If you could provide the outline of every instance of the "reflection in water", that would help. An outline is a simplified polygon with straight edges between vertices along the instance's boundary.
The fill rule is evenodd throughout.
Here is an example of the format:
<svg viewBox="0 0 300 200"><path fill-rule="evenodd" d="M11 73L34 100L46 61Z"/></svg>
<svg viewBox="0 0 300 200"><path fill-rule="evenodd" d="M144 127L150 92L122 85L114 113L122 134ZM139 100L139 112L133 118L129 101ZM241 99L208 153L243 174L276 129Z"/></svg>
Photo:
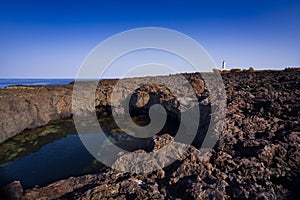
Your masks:
<svg viewBox="0 0 300 200"><path fill-rule="evenodd" d="M20 180L25 190L31 188L37 185L42 186L46 185L52 182L73 176L77 176L90 173L100 172L107 169L104 165L97 161L86 149L82 143L77 133L72 119L68 119L63 121L53 122L45 126L30 130L26 130L22 133L8 140L0 145L0 187L15 180ZM134 137L135 133L131 132L131 135L124 133L124 130L119 129L114 120L110 117L103 117L98 120L102 129L105 133L106 137L102 144L99 143L100 151L101 155L105 155L109 161L114 161L113 153L107 151L108 140L119 147L128 151L132 151L146 147L150 139L142 139ZM94 141L98 138L100 133L90 133L80 136L87 140ZM143 126L149 123L149 118L140 117L134 119L136 124ZM164 129L163 132L172 132L174 128L174 122L170 121L171 126ZM123 119L125 123L129 119Z"/></svg>
<svg viewBox="0 0 300 200"><path fill-rule="evenodd" d="M1 183L6 183L10 182L14 180L20 180L25 188L29 188L38 185L43 185L60 179L65 178L72 176L83 174L85 169L89 172L89 168L92 168L93 156L89 154L82 144L78 136L79 135L68 135L68 136L55 141L46 145L40 149L38 151L16 159L11 162L5 164L0 168L1 178ZM86 137L92 137L91 135Z"/></svg>
<svg viewBox="0 0 300 200"><path fill-rule="evenodd" d="M103 167L84 147L77 133L72 120L64 120L66 121L52 123L43 127L31 130L27 130L5 142L0 145L0 186L1 186L15 180L20 180L24 188L30 188L36 185L42 186L58 180L72 176L77 176L88 173L99 172ZM99 121L106 131L118 129L111 118L104 118ZM96 135L97 134L85 134L84 137L89 140L94 140Z"/></svg>

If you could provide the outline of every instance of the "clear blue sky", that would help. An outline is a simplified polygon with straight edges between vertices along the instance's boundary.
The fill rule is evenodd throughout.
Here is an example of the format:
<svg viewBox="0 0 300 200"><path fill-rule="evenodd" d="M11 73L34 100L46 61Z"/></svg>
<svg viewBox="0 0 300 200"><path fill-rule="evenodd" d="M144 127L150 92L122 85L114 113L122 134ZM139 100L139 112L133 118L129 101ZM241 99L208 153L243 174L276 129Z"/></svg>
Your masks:
<svg viewBox="0 0 300 200"><path fill-rule="evenodd" d="M228 66L244 68L251 66L258 68L283 68L287 66L300 66L300 1L294 0L281 0L221 1L217 0L195 1L148 0L142 1L59 1L28 1L0 0L0 77L67 77L74 78L80 65L89 52L100 42L114 34L130 29L139 27L156 26L174 29L190 36L200 43L209 53L217 65L221 65L223 59L227 60Z"/></svg>

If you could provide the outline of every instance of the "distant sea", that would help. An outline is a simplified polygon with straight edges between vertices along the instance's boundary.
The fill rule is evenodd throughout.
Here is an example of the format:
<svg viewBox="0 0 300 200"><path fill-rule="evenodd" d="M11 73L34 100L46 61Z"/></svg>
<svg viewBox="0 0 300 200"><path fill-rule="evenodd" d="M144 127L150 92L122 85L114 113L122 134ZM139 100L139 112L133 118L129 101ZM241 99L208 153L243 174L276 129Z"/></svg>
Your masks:
<svg viewBox="0 0 300 200"><path fill-rule="evenodd" d="M73 79L23 79L20 78L16 79L0 79L0 88L3 88L7 86L18 85L59 85L68 84L73 81L75 80Z"/></svg>

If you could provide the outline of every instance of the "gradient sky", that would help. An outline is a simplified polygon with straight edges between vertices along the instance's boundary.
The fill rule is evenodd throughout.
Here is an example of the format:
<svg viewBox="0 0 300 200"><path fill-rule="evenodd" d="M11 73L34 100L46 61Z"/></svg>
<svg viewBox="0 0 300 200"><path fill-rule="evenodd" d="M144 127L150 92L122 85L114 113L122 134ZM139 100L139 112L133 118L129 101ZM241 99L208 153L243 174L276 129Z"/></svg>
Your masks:
<svg viewBox="0 0 300 200"><path fill-rule="evenodd" d="M153 26L169 28L179 31L195 39L205 48L219 67L225 58L229 67L247 68L252 65L257 69L279 69L289 66L300 66L300 1L294 0L281 0L221 1L217 0L195 1L148 0L142 1L41 1L28 1L0 0L0 77L4 78L11 77L31 77L35 78L54 77L61 78L65 77L74 78L81 64L90 51L103 40L115 34L132 28ZM107 76L114 76L114 71L112 70Z"/></svg>

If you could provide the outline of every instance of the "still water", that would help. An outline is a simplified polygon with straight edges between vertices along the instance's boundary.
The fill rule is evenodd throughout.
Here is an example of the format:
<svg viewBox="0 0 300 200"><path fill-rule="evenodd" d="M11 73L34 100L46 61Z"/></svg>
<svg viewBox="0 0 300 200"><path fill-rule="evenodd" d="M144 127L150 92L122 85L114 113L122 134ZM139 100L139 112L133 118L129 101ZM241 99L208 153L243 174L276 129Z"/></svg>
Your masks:
<svg viewBox="0 0 300 200"><path fill-rule="evenodd" d="M67 178L71 176L77 176L89 173L99 172L103 169L103 165L94 158L86 149L82 143L77 133L72 120L67 120L60 122L52 123L43 127L31 130L27 130L3 143L0 146L0 187L15 180L19 180L25 189L33 187L37 185L42 186L61 179ZM107 132L118 132L119 136L121 134L121 130L117 129L112 119L108 118L104 120L102 118L102 125ZM95 134L87 134L80 136L88 140L95 140L97 135ZM114 136L110 136L111 140Z"/></svg>

